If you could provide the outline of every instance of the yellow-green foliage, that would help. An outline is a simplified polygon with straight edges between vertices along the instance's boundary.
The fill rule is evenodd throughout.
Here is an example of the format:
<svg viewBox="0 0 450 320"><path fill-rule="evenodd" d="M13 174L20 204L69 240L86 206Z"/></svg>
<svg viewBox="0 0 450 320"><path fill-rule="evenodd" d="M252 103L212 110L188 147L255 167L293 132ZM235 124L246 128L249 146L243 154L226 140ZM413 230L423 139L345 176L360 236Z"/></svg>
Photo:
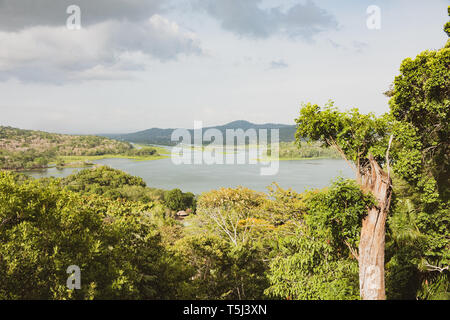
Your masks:
<svg viewBox="0 0 450 320"><path fill-rule="evenodd" d="M116 200L112 200L94 195L83 195L61 188L57 180L44 183L30 179L21 182L13 173L0 172L0 263L0 299L124 299L129 298L152 299L179 298L181 285L186 280L182 265L177 265L176 261L161 243L161 236L152 221L153 203L146 204ZM67 268L72 265L78 265L81 269L82 288L78 290L69 290L66 286Z"/></svg>
<svg viewBox="0 0 450 320"><path fill-rule="evenodd" d="M211 208L238 209L243 211L252 209L252 208L260 206L265 200L266 196L264 193L256 192L247 188L241 187L235 188L222 188L218 190L213 190L202 194L198 201L198 205L199 209L204 210Z"/></svg>

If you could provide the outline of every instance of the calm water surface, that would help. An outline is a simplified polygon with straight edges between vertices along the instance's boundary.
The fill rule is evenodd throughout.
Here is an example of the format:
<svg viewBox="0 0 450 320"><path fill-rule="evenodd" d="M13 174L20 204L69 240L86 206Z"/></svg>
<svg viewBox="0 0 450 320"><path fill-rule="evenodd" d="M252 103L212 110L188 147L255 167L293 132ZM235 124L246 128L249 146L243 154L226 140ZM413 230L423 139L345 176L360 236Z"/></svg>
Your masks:
<svg viewBox="0 0 450 320"><path fill-rule="evenodd" d="M260 176L261 165L205 165L188 165L184 164L175 165L170 158L150 161L136 161L128 159L105 159L92 162L97 164L106 165L143 178L149 187L168 189L178 188L184 191L199 194L203 192L224 187L233 187L242 186L259 191L267 191L267 187L274 182L278 183L282 188L291 188L299 192L314 188L321 188L329 185L331 180L339 176L354 178L354 174L345 161L330 159L287 161L280 161L278 174L271 176ZM64 177L81 169L66 168L61 170L51 168L46 170L29 172L28 174L36 178L47 177Z"/></svg>

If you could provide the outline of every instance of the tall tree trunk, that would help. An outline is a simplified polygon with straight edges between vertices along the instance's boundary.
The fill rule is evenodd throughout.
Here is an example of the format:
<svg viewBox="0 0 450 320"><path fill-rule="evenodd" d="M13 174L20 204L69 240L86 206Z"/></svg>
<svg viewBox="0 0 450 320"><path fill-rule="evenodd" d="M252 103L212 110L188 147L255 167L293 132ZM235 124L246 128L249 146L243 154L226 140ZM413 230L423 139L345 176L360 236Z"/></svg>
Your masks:
<svg viewBox="0 0 450 320"><path fill-rule="evenodd" d="M361 170L359 179L362 189L366 192L371 192L377 201L376 206L369 208L367 216L363 219L359 247L359 270L360 292L361 299L366 300L382 300L386 299L385 290L385 272L384 268L385 238L385 225L390 203L392 190L391 187L391 180L388 174L383 171L373 157L369 154L369 164Z"/></svg>

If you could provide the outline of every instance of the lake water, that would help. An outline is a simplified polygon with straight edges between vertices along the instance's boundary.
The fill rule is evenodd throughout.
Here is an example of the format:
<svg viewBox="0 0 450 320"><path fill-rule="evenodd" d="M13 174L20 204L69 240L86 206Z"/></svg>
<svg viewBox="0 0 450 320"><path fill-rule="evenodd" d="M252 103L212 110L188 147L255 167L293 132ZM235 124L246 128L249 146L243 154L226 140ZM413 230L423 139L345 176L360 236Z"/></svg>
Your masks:
<svg viewBox="0 0 450 320"><path fill-rule="evenodd" d="M290 188L302 193L305 189L322 188L330 184L330 181L339 176L354 178L353 172L346 162L342 160L327 159L288 161L280 161L278 173L272 176L260 176L261 165L217 165L192 165L183 164L175 165L169 157L168 159L148 161L136 161L128 159L105 159L92 162L97 164L106 165L143 178L149 187L159 188L168 190L178 188L185 192L192 192L197 194L222 187L233 187L242 186L259 191L267 191L267 187L274 182L278 183L282 188ZM27 173L36 178L53 176L58 177L64 177L80 169L66 168L61 170L51 168L46 170Z"/></svg>

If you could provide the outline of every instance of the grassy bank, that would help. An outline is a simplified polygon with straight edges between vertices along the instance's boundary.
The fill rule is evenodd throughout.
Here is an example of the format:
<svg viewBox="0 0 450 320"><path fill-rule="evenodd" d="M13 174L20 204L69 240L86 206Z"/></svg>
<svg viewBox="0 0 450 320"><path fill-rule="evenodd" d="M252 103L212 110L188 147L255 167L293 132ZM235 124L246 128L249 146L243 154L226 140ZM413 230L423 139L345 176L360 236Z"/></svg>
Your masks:
<svg viewBox="0 0 450 320"><path fill-rule="evenodd" d="M157 146L141 145L135 145L143 149L150 148L155 149L157 153L150 155L139 155L117 154L109 154L93 156L60 156L59 163L55 162L51 163L60 167L71 168L78 168L89 167L94 165L92 161L107 159L129 159L137 161L147 161L164 159L169 157L169 151L165 148ZM63 166L61 162L64 162Z"/></svg>
<svg viewBox="0 0 450 320"><path fill-rule="evenodd" d="M106 159L120 158L121 159L131 159L137 161L146 161L164 159L169 157L169 155L160 155L162 154L143 156L133 156L117 154L105 154L107 155L93 156L62 156L61 158L65 163L70 165L76 162L87 162Z"/></svg>

